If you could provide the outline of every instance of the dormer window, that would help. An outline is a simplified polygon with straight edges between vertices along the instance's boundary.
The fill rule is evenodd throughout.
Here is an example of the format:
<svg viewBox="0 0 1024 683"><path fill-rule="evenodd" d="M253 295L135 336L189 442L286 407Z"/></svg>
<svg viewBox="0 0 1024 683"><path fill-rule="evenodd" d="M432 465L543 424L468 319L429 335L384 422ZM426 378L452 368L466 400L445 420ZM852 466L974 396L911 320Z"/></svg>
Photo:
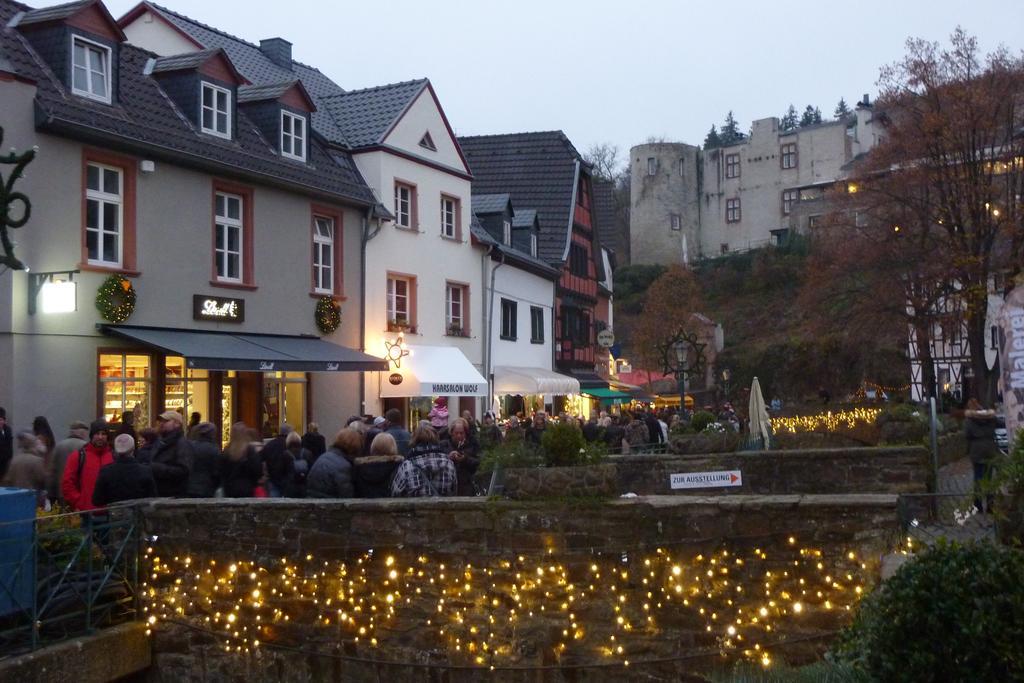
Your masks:
<svg viewBox="0 0 1024 683"><path fill-rule="evenodd" d="M224 88L202 81L201 128L202 132L226 138L231 138L231 92Z"/></svg>
<svg viewBox="0 0 1024 683"><path fill-rule="evenodd" d="M284 157L301 161L306 161L306 147L305 118L286 111L281 111L281 153Z"/></svg>
<svg viewBox="0 0 1024 683"><path fill-rule="evenodd" d="M110 48L77 36L72 36L72 93L109 104L111 100L111 83L110 72L111 52Z"/></svg>

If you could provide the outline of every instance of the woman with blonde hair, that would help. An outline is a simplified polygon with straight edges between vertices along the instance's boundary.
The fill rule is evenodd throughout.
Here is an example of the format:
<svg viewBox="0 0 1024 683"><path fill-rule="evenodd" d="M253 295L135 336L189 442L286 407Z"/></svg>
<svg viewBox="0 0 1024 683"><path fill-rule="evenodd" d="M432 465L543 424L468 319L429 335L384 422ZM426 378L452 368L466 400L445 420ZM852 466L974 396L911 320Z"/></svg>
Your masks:
<svg viewBox="0 0 1024 683"><path fill-rule="evenodd" d="M381 498L389 496L392 482L396 471L404 459L398 452L397 442L391 434L383 432L376 435L371 443L369 455L361 455L355 459L353 481L356 498Z"/></svg>
<svg viewBox="0 0 1024 683"><path fill-rule="evenodd" d="M221 485L225 497L252 497L263 476L262 464L257 451L253 445L249 427L243 422L236 422L231 426L229 443L221 454L219 468Z"/></svg>

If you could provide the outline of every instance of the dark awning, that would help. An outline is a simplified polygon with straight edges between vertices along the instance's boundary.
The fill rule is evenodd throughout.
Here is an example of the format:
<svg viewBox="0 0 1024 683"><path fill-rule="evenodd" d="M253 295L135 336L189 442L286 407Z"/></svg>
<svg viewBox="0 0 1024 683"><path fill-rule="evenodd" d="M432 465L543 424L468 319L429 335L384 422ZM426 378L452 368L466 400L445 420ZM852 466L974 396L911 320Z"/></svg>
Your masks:
<svg viewBox="0 0 1024 683"><path fill-rule="evenodd" d="M388 361L311 336L297 336L262 334L247 334L213 331L201 331L121 325L99 325L99 329L104 333L137 342L169 354L183 356L189 368L198 369L270 372L275 371L309 372L380 371L388 371Z"/></svg>
<svg viewBox="0 0 1024 683"><path fill-rule="evenodd" d="M586 389L608 389L609 385L608 381L602 378L593 372L571 370L571 375L579 381L583 393L587 393Z"/></svg>

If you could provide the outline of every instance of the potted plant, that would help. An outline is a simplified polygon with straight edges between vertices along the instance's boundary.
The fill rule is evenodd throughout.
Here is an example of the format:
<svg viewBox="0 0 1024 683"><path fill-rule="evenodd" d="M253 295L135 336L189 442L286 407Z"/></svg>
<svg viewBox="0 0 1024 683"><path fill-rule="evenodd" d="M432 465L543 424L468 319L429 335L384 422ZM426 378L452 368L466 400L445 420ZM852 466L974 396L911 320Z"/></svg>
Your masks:
<svg viewBox="0 0 1024 683"><path fill-rule="evenodd" d="M447 327L447 335L449 336L464 337L468 336L461 325L457 323L450 323Z"/></svg>
<svg viewBox="0 0 1024 683"><path fill-rule="evenodd" d="M412 331L408 318L404 316L396 316L395 318L388 321L388 332L408 332Z"/></svg>

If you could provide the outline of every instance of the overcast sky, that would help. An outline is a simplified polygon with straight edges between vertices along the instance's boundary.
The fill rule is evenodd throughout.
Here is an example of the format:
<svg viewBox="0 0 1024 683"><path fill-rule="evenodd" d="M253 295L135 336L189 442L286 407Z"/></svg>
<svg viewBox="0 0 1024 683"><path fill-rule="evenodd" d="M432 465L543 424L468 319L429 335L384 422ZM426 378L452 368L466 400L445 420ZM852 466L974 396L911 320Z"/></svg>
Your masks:
<svg viewBox="0 0 1024 683"><path fill-rule="evenodd" d="M294 43L293 57L320 69L347 90L429 76L457 135L563 129L582 152L594 143L610 142L624 151L652 136L700 144L711 123L719 123L731 108L744 130L752 119L782 114L791 101L800 109L811 102L829 116L842 95L851 106L865 93L875 94L879 67L901 57L907 36L943 41L958 24L977 37L984 52L1003 44L1018 53L1024 45L1024 0L815 0L799 2L606 0L435 0L313 1L163 0L172 9L250 41L277 35ZM133 0L108 0L107 7L117 18L136 4Z"/></svg>

